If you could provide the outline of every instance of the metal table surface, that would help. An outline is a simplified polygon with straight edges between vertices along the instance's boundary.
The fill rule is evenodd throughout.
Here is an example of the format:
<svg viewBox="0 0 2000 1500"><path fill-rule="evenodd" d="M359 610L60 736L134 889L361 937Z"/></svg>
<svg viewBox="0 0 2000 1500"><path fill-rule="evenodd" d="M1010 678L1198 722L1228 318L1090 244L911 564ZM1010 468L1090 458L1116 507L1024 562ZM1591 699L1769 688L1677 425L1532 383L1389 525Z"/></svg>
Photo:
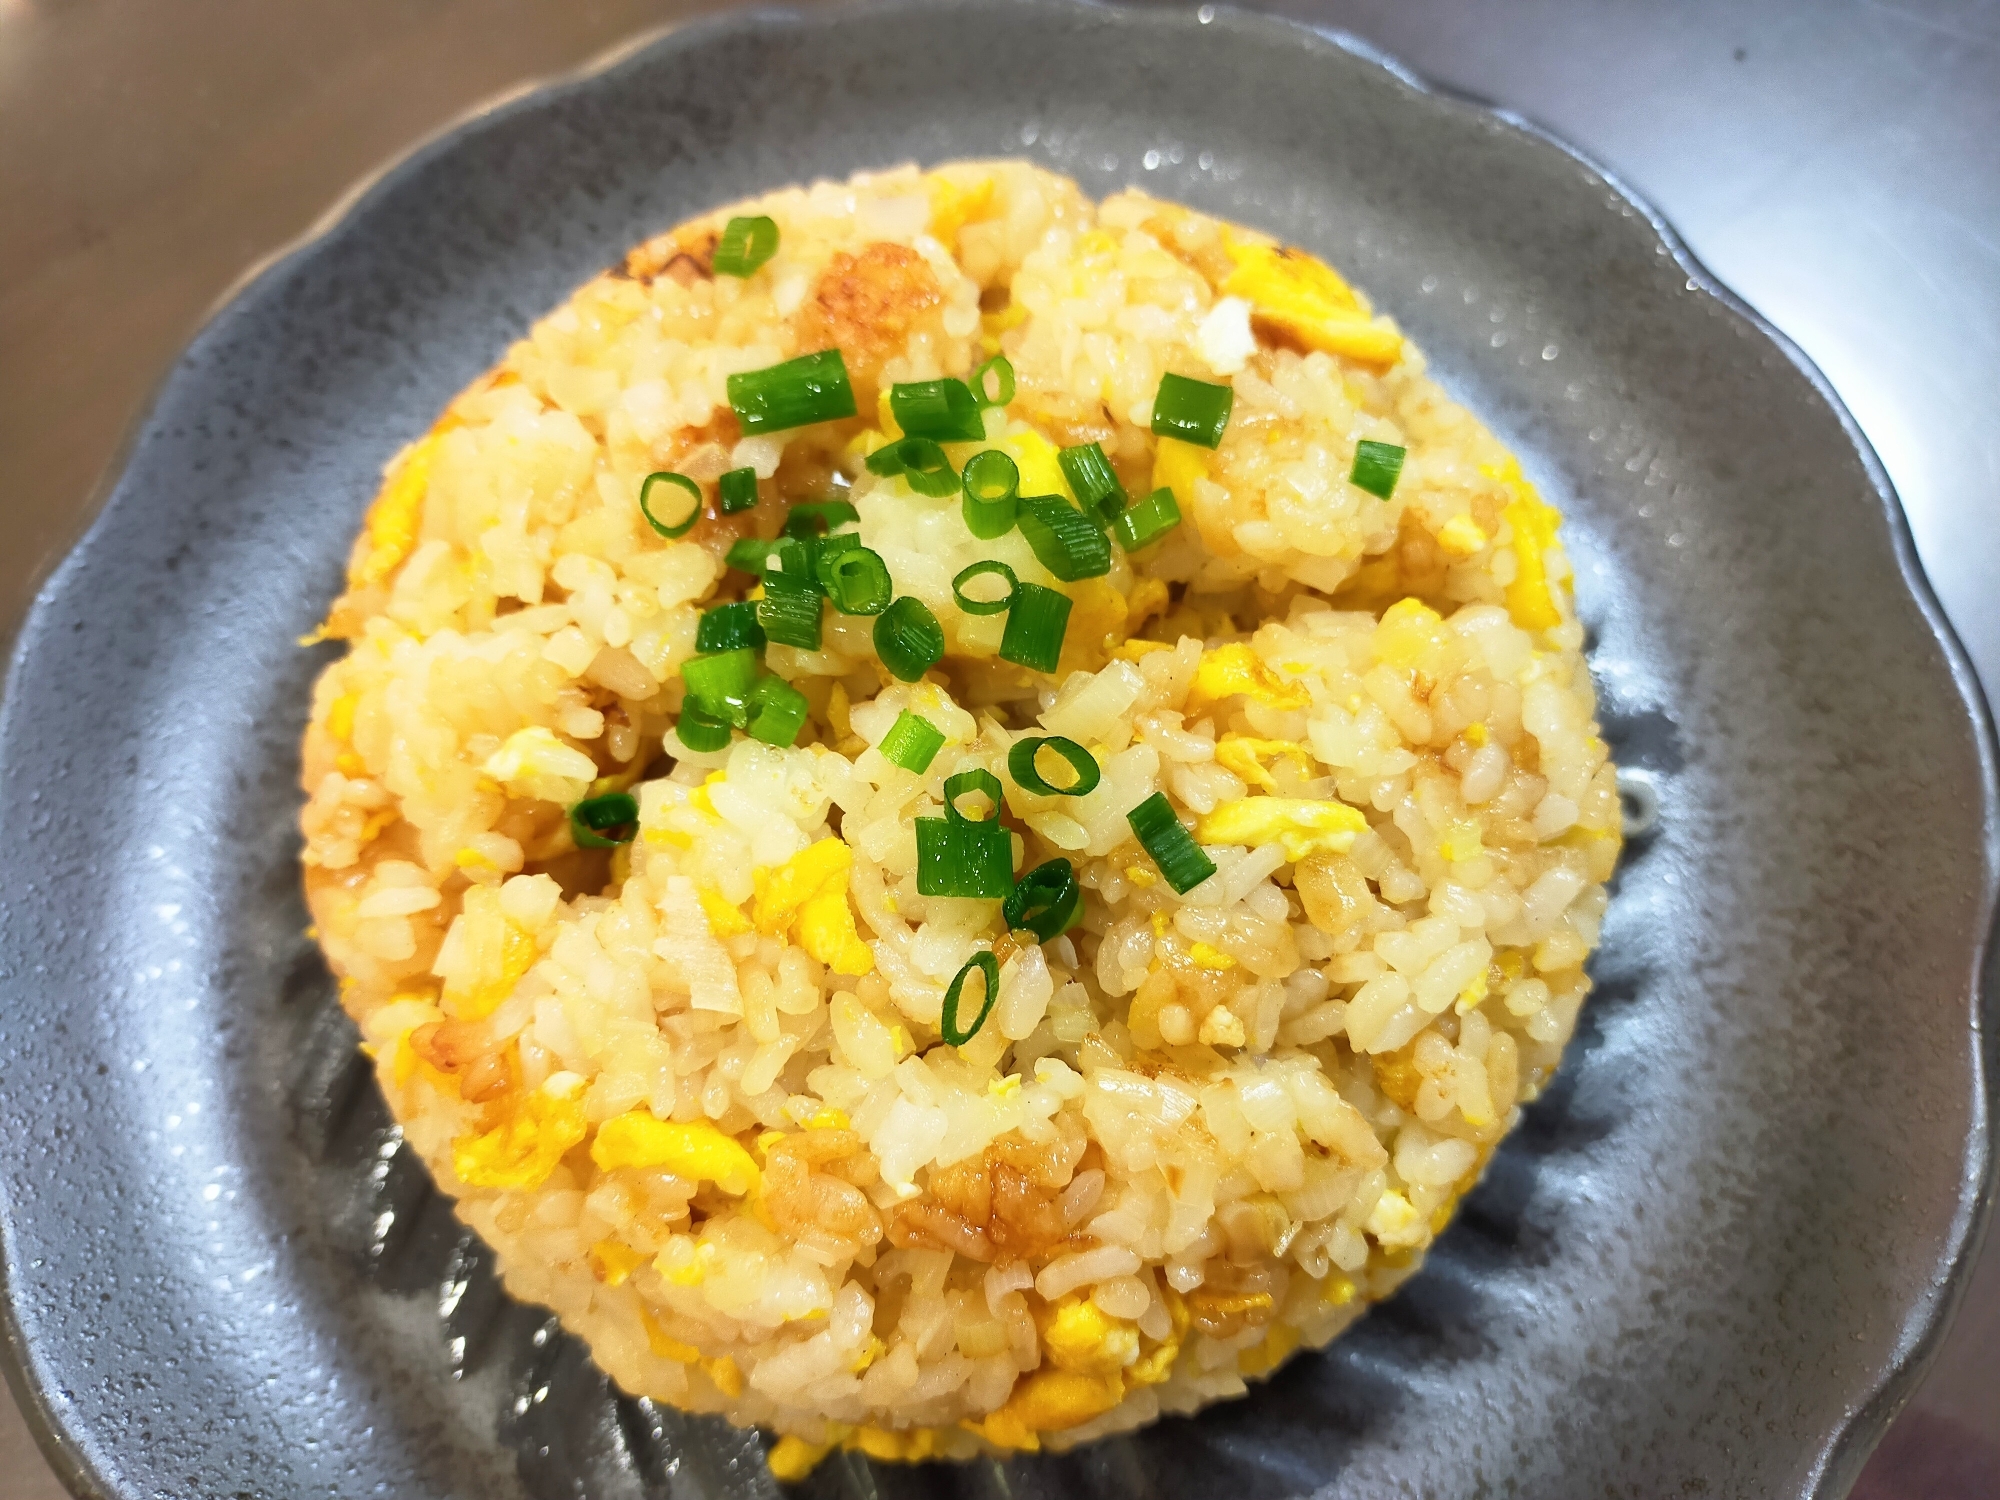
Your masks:
<svg viewBox="0 0 2000 1500"><path fill-rule="evenodd" d="M1712 269L1805 349L1845 398L1899 487L1926 569L1992 697L2000 690L2000 155L2000 0L1513 0L1274 0L1274 8L1359 34L1421 72L1552 127L1650 197ZM84 525L123 435L183 342L238 276L301 233L368 171L476 104L697 9L669 0L0 0L0 642L12 631L39 580ZM1989 1245L1928 1376L1877 1452L1854 1494L1951 1500L2000 1494L2000 1240ZM55 1500L61 1493L10 1404L0 1398L0 1500Z"/></svg>

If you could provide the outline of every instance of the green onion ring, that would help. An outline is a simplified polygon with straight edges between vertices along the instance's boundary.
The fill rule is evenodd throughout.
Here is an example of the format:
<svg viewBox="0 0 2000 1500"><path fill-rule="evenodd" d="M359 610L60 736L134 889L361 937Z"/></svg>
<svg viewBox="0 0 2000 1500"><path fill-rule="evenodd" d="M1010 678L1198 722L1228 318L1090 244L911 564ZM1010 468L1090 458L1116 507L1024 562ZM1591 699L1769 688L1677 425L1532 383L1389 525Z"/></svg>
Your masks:
<svg viewBox="0 0 2000 1500"><path fill-rule="evenodd" d="M703 497L699 486L691 477L675 472L661 471L649 474L642 484L639 501L642 514L651 528L663 538L676 539L687 534L703 516ZM692 499L692 506L686 520L671 526L658 519L652 509L654 488L663 482L685 490Z"/></svg>
<svg viewBox="0 0 2000 1500"><path fill-rule="evenodd" d="M953 596L960 609L970 615L987 615L1003 613L1010 607L1019 587L1018 577L1009 565L996 559L987 559L975 563L960 571L952 581ZM966 585L980 576L999 576L1005 579L1008 592L996 599L973 599L964 592Z"/></svg>
<svg viewBox="0 0 2000 1500"><path fill-rule="evenodd" d="M1008 771L1017 783L1032 793L1043 796L1083 796L1095 789L1101 778L1101 770L1095 758L1080 744L1063 736L1030 736L1014 743L1008 754ZM1067 761L1075 773L1075 781L1068 787L1056 787L1039 774L1035 763L1037 755L1044 748L1054 751Z"/></svg>
<svg viewBox="0 0 2000 1500"><path fill-rule="evenodd" d="M1002 904L1003 917L1009 931L1026 930L1034 933L1040 942L1051 942L1073 925L1080 914L1082 895L1071 861L1059 857L1046 862L1023 875Z"/></svg>
<svg viewBox="0 0 2000 1500"><path fill-rule="evenodd" d="M636 835L639 812L637 800L628 792L613 792L579 801L569 809L569 818L573 836L579 848L610 848L631 842Z"/></svg>
<svg viewBox="0 0 2000 1500"><path fill-rule="evenodd" d="M964 1046L980 1031L997 1001L999 990L999 963L991 951L982 951L975 954L960 970L946 992L940 1014L940 1029L945 1043L956 1047ZM959 1030L959 1006L966 979L976 967L985 978L985 998L977 1018L969 1029Z"/></svg>

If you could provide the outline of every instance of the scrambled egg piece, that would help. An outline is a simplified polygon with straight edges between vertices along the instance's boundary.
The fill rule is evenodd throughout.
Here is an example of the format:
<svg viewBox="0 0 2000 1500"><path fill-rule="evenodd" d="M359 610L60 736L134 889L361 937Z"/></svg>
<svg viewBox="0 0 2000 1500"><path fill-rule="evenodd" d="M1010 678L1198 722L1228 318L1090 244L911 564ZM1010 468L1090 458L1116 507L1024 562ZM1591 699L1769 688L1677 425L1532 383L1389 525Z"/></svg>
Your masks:
<svg viewBox="0 0 2000 1500"><path fill-rule="evenodd" d="M1138 1361L1140 1350L1139 1334L1135 1323L1111 1317L1082 1295L1073 1292L1045 1311L1040 1321L1042 1339L1049 1360L1057 1369L1094 1377L1112 1376Z"/></svg>
<svg viewBox="0 0 2000 1500"><path fill-rule="evenodd" d="M1365 817L1357 810L1336 800L1317 800L1259 795L1222 802L1198 821L1195 837L1199 843L1257 846L1274 841L1282 844L1289 859L1296 863L1314 852L1347 853L1357 835L1368 827Z"/></svg>
<svg viewBox="0 0 2000 1500"><path fill-rule="evenodd" d="M840 975L862 976L874 969L874 953L859 936L847 891L853 856L849 845L829 835L774 870L755 871L755 926L768 936L792 931L805 951Z"/></svg>
<svg viewBox="0 0 2000 1500"><path fill-rule="evenodd" d="M959 231L965 224L982 215L992 201L996 183L990 174L964 186L940 175L932 174L925 180L931 203L930 230L934 237L948 249L955 249Z"/></svg>
<svg viewBox="0 0 2000 1500"><path fill-rule="evenodd" d="M1469 515L1458 515L1448 520L1437 533L1438 544L1450 556L1460 559L1472 557L1482 550L1490 539L1486 533Z"/></svg>
<svg viewBox="0 0 2000 1500"><path fill-rule="evenodd" d="M1207 452L1199 446L1168 437L1161 437L1156 448L1151 482L1154 490L1165 488L1171 490L1184 516L1192 514L1195 503L1194 482L1206 478L1209 472Z"/></svg>
<svg viewBox="0 0 2000 1500"><path fill-rule="evenodd" d="M773 1476L782 1483L796 1483L805 1479L830 1450L832 1444L815 1444L798 1437L789 1435L781 1438L769 1451L767 1461Z"/></svg>
<svg viewBox="0 0 2000 1500"><path fill-rule="evenodd" d="M737 904L731 902L712 886L702 886L697 893L699 903L714 936L721 940L753 930L753 925Z"/></svg>
<svg viewBox="0 0 2000 1500"><path fill-rule="evenodd" d="M760 1184L762 1176L752 1156L735 1140L707 1121L677 1122L660 1120L647 1109L636 1109L607 1120L599 1128L590 1156L600 1170L609 1171L622 1167L663 1168L689 1180L714 1182L725 1192L740 1197Z"/></svg>
<svg viewBox="0 0 2000 1500"><path fill-rule="evenodd" d="M1188 703L1190 713L1205 705L1239 694L1278 709L1303 709L1311 703L1305 686L1284 680L1271 670L1247 643L1229 644L1203 654Z"/></svg>
<svg viewBox="0 0 2000 1500"><path fill-rule="evenodd" d="M465 960L465 970L444 994L444 1008L457 1019L481 1020L493 1012L540 957L535 938L504 914L497 889L477 884L466 889L460 914L455 920L451 936Z"/></svg>
<svg viewBox="0 0 2000 1500"><path fill-rule="evenodd" d="M634 1270L645 1264L649 1257L614 1239L605 1239L594 1244L589 1251L589 1260L593 1274L600 1281L611 1287L621 1286Z"/></svg>
<svg viewBox="0 0 2000 1500"><path fill-rule="evenodd" d="M351 588L365 588L381 581L407 558L415 545L420 527L433 459L441 434L435 431L408 449L394 466L380 494L371 506L364 525L369 547L350 564L348 579Z"/></svg>
<svg viewBox="0 0 2000 1500"><path fill-rule="evenodd" d="M1278 1324L1272 1326L1262 1343L1239 1353L1238 1368L1240 1374L1246 1377L1261 1376L1272 1372L1301 1342L1298 1333L1287 1325Z"/></svg>
<svg viewBox="0 0 2000 1500"><path fill-rule="evenodd" d="M1225 231L1225 245L1236 266L1221 286L1224 293L1249 300L1258 318L1283 330L1310 348L1386 367L1401 358L1402 337L1390 324L1375 321L1349 285L1330 267L1299 249L1249 240Z"/></svg>
<svg viewBox="0 0 2000 1500"><path fill-rule="evenodd" d="M557 1074L518 1100L509 1116L489 1131L459 1137L452 1146L454 1172L468 1187L527 1189L538 1187L549 1177L564 1155L583 1140L588 1129L581 1102L584 1081L575 1074Z"/></svg>
<svg viewBox="0 0 2000 1500"><path fill-rule="evenodd" d="M1433 676L1438 675L1440 660L1454 639L1439 613L1415 598L1405 598L1387 608L1377 625L1373 645L1375 655L1381 660L1403 671L1424 671Z"/></svg>
<svg viewBox="0 0 2000 1500"><path fill-rule="evenodd" d="M1515 580L1504 589L1507 608L1515 623L1525 629L1549 628L1561 623L1562 615L1547 577L1545 553L1555 542L1561 514L1541 500L1534 486L1523 476L1517 460L1510 457L1501 465L1482 465L1481 472L1503 483L1511 496L1502 514L1512 531L1512 544L1517 564Z"/></svg>
<svg viewBox="0 0 2000 1500"><path fill-rule="evenodd" d="M598 776L597 766L589 755L562 742L548 728L537 726L515 731L481 767L484 774L502 785L512 795L569 805L581 799Z"/></svg>
<svg viewBox="0 0 2000 1500"><path fill-rule="evenodd" d="M1404 1195L1393 1189L1385 1191L1368 1218L1365 1227L1384 1249L1410 1248L1423 1244L1427 1238L1427 1228L1414 1207Z"/></svg>
<svg viewBox="0 0 2000 1500"><path fill-rule="evenodd" d="M1018 493L1023 496L1050 494L1074 501L1074 497L1062 472L1056 446L1031 427L1006 433L987 445L1004 450L1015 462L1019 472Z"/></svg>
<svg viewBox="0 0 2000 1500"><path fill-rule="evenodd" d="M1027 1375L1017 1383L1008 1401L974 1429L998 1446L1031 1450L1039 1447L1038 1432L1060 1430L1081 1425L1112 1409L1123 1397L1126 1388L1121 1374L1095 1376L1046 1366Z"/></svg>
<svg viewBox="0 0 2000 1500"><path fill-rule="evenodd" d="M1215 754L1217 762L1250 784L1274 792L1278 790L1276 779L1263 763L1283 757L1295 757L1308 772L1312 768L1313 758L1310 748L1298 742L1261 739L1228 732L1218 741Z"/></svg>

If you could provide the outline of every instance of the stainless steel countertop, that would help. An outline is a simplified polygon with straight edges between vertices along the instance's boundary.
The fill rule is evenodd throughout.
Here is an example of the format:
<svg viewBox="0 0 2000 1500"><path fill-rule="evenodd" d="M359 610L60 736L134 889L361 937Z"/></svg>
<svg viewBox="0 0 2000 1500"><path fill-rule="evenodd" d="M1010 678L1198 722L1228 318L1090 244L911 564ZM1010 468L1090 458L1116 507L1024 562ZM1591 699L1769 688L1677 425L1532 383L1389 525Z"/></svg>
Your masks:
<svg viewBox="0 0 2000 1500"><path fill-rule="evenodd" d="M1898 485L1928 573L1992 697L2000 692L2000 0L1513 0L1276 0L1271 8L1357 33L1431 77L1521 112L1587 150L1659 207L1708 266L1798 343L1838 388ZM701 8L659 0L0 0L0 640L12 631L40 579L87 522L97 485L154 385L208 310L247 269L306 230L349 186L396 153L494 94L575 66L624 38ZM1990 1244L1927 1380L1890 1432L1854 1493L1872 1500L1967 1500L2000 1492L2000 1242ZM53 1500L61 1494L11 1407L0 1400L0 1500Z"/></svg>

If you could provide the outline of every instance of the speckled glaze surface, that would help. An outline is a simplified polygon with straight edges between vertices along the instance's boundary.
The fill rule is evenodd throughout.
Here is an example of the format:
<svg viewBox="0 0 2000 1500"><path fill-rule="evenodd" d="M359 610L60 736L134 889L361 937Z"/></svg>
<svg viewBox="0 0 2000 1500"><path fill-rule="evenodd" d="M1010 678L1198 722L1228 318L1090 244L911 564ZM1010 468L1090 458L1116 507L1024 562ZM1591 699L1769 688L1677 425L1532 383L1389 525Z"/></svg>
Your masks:
<svg viewBox="0 0 2000 1500"><path fill-rule="evenodd" d="M102 1496L769 1496L758 1437L619 1397L541 1311L515 1305L395 1137L304 927L295 866L296 745L321 653L291 643L319 617L383 460L546 308L640 237L715 203L800 179L915 158L1022 153L1106 192L1128 182L1288 236L1343 266L1422 343L1444 383L1488 419L1568 516L1609 737L1658 792L1658 827L1627 853L1582 1027L1555 1088L1531 1109L1416 1280L1324 1355L1298 1359L1248 1399L1056 1460L896 1471L837 1456L806 1487L814 1495L1114 1496L1840 1494L1939 1321L1984 1204L1996 818L1990 733L1920 577L1885 479L1814 372L1705 278L1650 216L1597 171L1521 125L1429 91L1353 45L1267 20L1020 2L740 16L685 30L472 121L395 168L330 229L258 278L192 344L139 433L99 522L47 587L20 638L0 714L0 1158L11 1375L73 1486Z"/></svg>

